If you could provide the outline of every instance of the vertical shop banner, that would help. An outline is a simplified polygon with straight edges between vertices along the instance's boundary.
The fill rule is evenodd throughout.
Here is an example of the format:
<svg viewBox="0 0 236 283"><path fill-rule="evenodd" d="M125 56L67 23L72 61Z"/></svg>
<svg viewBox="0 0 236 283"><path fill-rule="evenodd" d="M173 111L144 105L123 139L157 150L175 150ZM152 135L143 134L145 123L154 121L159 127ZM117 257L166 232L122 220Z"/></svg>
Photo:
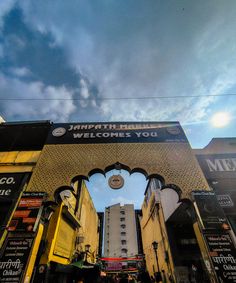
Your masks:
<svg viewBox="0 0 236 283"><path fill-rule="evenodd" d="M236 282L236 251L233 243L231 238L229 234L221 234L212 233L208 234L204 235L209 249L209 253L218 278L222 279L221 280L220 282L228 283L232 282Z"/></svg>
<svg viewBox="0 0 236 283"><path fill-rule="evenodd" d="M41 216L42 210L42 204L45 199L47 194L44 192L25 192L22 196L19 203L17 208L14 213L12 219L8 228L8 231L29 232L35 231L37 228L40 216Z"/></svg>
<svg viewBox="0 0 236 283"><path fill-rule="evenodd" d="M216 197L214 192L210 191L193 191L192 193L194 201L195 207L201 222L204 229L223 230L229 230L230 228L229 224L223 210L219 204Z"/></svg>
<svg viewBox="0 0 236 283"><path fill-rule="evenodd" d="M23 237L16 237L12 238L8 237L5 242L0 260L0 282L17 283L22 282L24 274L33 243L34 239L34 236L25 236L27 237L21 236Z"/></svg>

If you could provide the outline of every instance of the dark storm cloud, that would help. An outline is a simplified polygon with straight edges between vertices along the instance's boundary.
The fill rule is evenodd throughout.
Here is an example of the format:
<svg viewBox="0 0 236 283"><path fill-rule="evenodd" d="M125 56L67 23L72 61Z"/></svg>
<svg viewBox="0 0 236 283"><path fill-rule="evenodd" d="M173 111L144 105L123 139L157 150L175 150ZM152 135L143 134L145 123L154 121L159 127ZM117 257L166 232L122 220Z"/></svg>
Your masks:
<svg viewBox="0 0 236 283"><path fill-rule="evenodd" d="M2 30L2 37L4 57L2 60L3 67L6 72L9 67L25 67L31 70L34 78L48 85L60 86L63 85L75 88L79 86L80 76L76 71L76 70L68 66L63 50L55 45L54 44L53 36L49 33L44 34L31 30L29 26L25 25L22 13L19 8L14 8L9 14L5 16L3 29Z"/></svg>
<svg viewBox="0 0 236 283"><path fill-rule="evenodd" d="M72 66L68 65L66 55L62 48L55 44L52 33L48 32L42 33L25 24L23 14L19 6L12 6L12 9L5 9L9 12L2 19L0 44L1 48L0 57L1 64L0 75L0 98L17 98L17 101L2 100L0 106L1 115L7 120L36 119L52 119L56 121L67 121L76 108L78 114L88 103L96 103L96 87L91 84L88 79ZM63 98L70 99L70 101L54 101L51 99ZM21 98L33 99L32 98L41 100L32 100L25 101ZM73 100L74 97L83 99L82 101L78 100ZM61 113L63 108L65 114ZM93 100L86 102L93 97ZM87 96L83 95L87 92Z"/></svg>

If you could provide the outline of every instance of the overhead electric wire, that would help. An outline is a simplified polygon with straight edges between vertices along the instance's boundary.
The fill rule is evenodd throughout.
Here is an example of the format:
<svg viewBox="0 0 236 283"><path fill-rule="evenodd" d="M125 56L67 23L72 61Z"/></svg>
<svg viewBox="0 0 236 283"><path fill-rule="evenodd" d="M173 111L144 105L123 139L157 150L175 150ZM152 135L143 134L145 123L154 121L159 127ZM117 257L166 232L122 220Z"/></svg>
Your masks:
<svg viewBox="0 0 236 283"><path fill-rule="evenodd" d="M236 96L236 93L231 93L227 94L209 95L185 95L165 96L154 96L134 97L96 97L89 98L91 97L85 98L0 98L0 101L13 101L17 100L24 101L54 101L58 100L65 101L80 101L97 100L101 100L99 101L106 100L142 100L161 99L170 99L189 98L200 98L215 97L232 96Z"/></svg>

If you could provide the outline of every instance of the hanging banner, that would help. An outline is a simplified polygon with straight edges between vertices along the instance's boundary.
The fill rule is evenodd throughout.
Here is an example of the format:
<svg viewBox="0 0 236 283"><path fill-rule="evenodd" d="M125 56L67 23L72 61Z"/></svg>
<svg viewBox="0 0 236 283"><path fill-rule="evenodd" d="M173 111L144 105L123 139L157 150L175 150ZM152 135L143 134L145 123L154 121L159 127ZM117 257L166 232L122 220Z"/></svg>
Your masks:
<svg viewBox="0 0 236 283"><path fill-rule="evenodd" d="M42 208L42 204L47 194L44 192L25 192L22 196L17 208L14 213L7 231L12 231L31 232L36 230L40 216L41 216Z"/></svg>
<svg viewBox="0 0 236 283"><path fill-rule="evenodd" d="M232 282L236 282L236 253L234 245L231 238L229 234L218 234L214 233L208 234L208 233L204 235L209 249L209 253L218 278L222 280L220 282L228 283Z"/></svg>
<svg viewBox="0 0 236 283"><path fill-rule="evenodd" d="M29 236L25 237L23 236L21 237L7 238L3 247L0 260L0 282L6 282L15 283L22 282L25 270L34 240L34 236Z"/></svg>
<svg viewBox="0 0 236 283"><path fill-rule="evenodd" d="M192 194L194 200L194 204L200 220L202 225L204 229L226 230L229 230L230 228L228 221L225 215L223 210L220 206L218 202L214 192L210 191L193 191Z"/></svg>

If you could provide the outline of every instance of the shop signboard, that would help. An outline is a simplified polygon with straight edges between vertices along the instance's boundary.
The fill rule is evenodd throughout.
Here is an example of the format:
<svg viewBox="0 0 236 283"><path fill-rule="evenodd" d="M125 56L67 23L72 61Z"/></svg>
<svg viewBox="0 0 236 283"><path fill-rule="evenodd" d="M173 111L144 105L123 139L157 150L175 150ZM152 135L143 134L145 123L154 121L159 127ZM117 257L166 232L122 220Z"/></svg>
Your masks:
<svg viewBox="0 0 236 283"><path fill-rule="evenodd" d="M215 193L211 191L193 191L192 193L195 207L201 223L204 229L225 230L229 230L230 228L229 224L223 210L219 204L216 197Z"/></svg>
<svg viewBox="0 0 236 283"><path fill-rule="evenodd" d="M122 262L107 262L107 266L106 270L109 271L117 271L122 270Z"/></svg>
<svg viewBox="0 0 236 283"><path fill-rule="evenodd" d="M236 153L227 153L223 154L208 154L196 155L196 157L203 172L207 179L231 179L235 183L236 179Z"/></svg>
<svg viewBox="0 0 236 283"><path fill-rule="evenodd" d="M1 200L3 199L10 200L18 195L20 188L21 183L23 178L25 175L25 173L1 173L0 176L0 196Z"/></svg>
<svg viewBox="0 0 236 283"><path fill-rule="evenodd" d="M218 154L196 155L197 159L202 170L207 180L209 185L215 192L219 201L220 206L223 207L226 213L235 214L234 204L236 201L236 195L235 191L236 185L236 153L228 153L226 154Z"/></svg>
<svg viewBox="0 0 236 283"><path fill-rule="evenodd" d="M27 175L24 173L1 173L0 176L0 226L2 227L6 226L7 223L11 215L19 196L22 188L26 179L23 178ZM0 231L0 237L2 233Z"/></svg>
<svg viewBox="0 0 236 283"><path fill-rule="evenodd" d="M138 122L115 122L111 123L91 123L71 124L67 123L61 124L53 124L51 131L45 144L85 144L108 143L139 143L173 142L177 143L181 142L187 143L188 141L182 128L178 122L148 122L144 123Z"/></svg>
<svg viewBox="0 0 236 283"><path fill-rule="evenodd" d="M27 265L28 260L34 240L34 236L28 235L29 236L9 237L7 238L1 253L0 262L0 282L8 282L14 283L23 282L24 273Z"/></svg>
<svg viewBox="0 0 236 283"><path fill-rule="evenodd" d="M22 196L19 203L17 208L14 213L8 228L8 231L29 232L35 231L37 227L39 219L41 215L42 209L42 204L46 196L46 192L25 192Z"/></svg>
<svg viewBox="0 0 236 283"><path fill-rule="evenodd" d="M232 282L236 282L236 253L234 245L231 238L229 234L225 233L226 234L220 233L222 234L214 233L208 233L204 235L209 249L209 253L216 273L218 278L222 281L219 282L229 283Z"/></svg>

